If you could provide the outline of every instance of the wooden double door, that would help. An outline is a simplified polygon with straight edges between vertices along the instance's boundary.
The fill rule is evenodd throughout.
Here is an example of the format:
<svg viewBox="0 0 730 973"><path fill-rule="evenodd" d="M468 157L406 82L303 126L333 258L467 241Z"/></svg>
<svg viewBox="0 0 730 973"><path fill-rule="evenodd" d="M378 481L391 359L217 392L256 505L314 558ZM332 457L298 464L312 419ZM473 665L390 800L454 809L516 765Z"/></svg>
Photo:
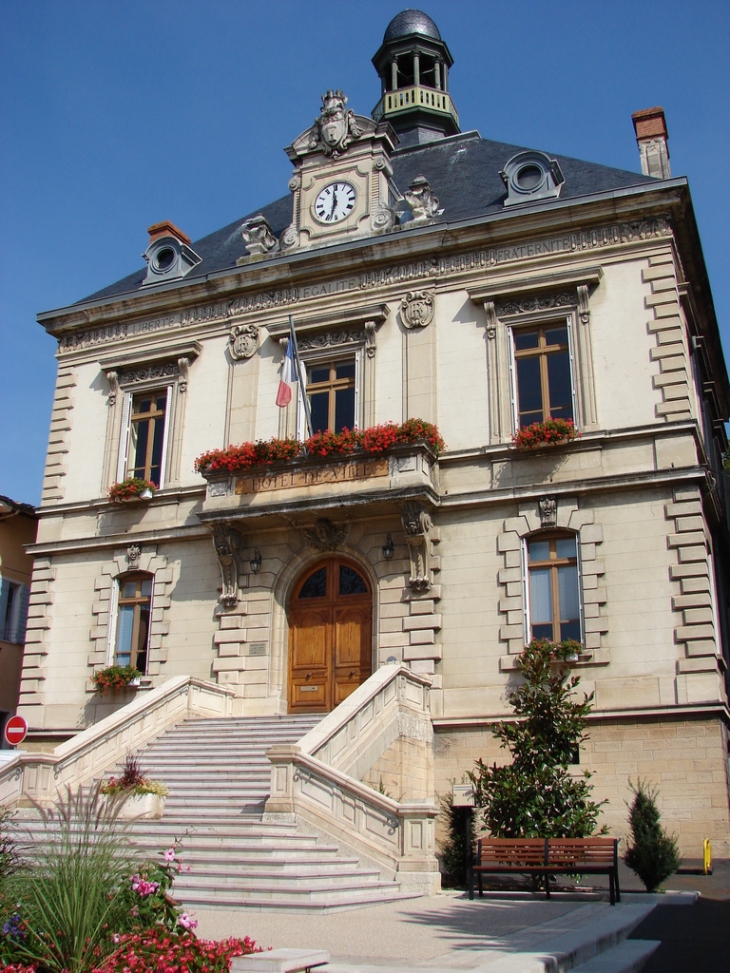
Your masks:
<svg viewBox="0 0 730 973"><path fill-rule="evenodd" d="M289 652L289 712L329 712L356 689L372 673L372 594L369 583L358 566L343 558L329 557L309 567L294 588L290 609Z"/></svg>

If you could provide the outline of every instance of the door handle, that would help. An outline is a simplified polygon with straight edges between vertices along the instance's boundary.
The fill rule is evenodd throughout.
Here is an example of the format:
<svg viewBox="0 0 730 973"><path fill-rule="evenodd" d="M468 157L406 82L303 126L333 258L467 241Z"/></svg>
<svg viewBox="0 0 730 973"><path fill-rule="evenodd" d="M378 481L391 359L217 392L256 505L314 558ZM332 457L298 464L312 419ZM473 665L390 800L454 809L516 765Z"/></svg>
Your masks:
<svg viewBox="0 0 730 973"><path fill-rule="evenodd" d="M311 672L307 672L305 677L306 679L310 679L312 675L312 673Z"/></svg>
<svg viewBox="0 0 730 973"><path fill-rule="evenodd" d="M355 675L355 671L353 670L352 669L349 673L349 677L347 678L351 678Z"/></svg>

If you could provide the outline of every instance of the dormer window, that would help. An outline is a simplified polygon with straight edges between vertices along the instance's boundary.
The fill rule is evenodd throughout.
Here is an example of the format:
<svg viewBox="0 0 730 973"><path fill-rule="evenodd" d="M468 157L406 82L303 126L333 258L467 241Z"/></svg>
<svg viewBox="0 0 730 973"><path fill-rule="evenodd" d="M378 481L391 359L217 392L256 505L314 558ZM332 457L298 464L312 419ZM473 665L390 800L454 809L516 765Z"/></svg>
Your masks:
<svg viewBox="0 0 730 973"><path fill-rule="evenodd" d="M517 154L508 161L500 175L508 191L508 195L504 202L505 206L545 199L556 198L560 195L561 187L565 180L557 160L552 160L544 153L537 151L526 151Z"/></svg>
<svg viewBox="0 0 730 973"><path fill-rule="evenodd" d="M187 275L202 259L190 247L190 238L168 220L149 227L150 243L143 256L147 263L147 273L143 285L155 284L181 278Z"/></svg>

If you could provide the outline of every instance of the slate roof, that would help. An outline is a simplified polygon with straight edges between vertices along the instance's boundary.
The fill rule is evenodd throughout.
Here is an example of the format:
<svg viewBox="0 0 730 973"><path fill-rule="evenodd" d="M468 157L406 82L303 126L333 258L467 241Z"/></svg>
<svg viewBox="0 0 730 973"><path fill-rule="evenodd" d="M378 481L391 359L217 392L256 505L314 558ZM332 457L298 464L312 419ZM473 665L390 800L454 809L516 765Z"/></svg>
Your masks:
<svg viewBox="0 0 730 973"><path fill-rule="evenodd" d="M444 211L438 222L451 223L503 212L506 189L499 175L508 160L525 148L484 139L472 131L422 145L408 147L395 152L392 158L395 184L402 193L417 175L426 176ZM177 283L182 286L209 274L234 269L238 258L246 254L239 228L244 220L259 213L265 216L277 236L290 224L292 216L292 198L289 194L238 219L214 233L193 242L192 248L203 261ZM561 201L648 184L656 184L656 179L638 173L621 170L562 156L550 156L557 158L566 180L560 196ZM146 266L136 272L78 302L94 301L139 290L146 275ZM510 207L510 215L520 208ZM547 199L545 205L555 202Z"/></svg>

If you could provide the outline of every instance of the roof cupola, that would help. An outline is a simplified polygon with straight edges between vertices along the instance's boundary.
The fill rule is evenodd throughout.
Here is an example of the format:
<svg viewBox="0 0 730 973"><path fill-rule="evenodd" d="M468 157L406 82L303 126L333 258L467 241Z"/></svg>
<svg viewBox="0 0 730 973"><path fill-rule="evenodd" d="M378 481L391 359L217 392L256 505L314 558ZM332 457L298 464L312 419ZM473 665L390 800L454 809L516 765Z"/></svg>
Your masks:
<svg viewBox="0 0 730 973"><path fill-rule="evenodd" d="M434 21L421 10L407 9L398 14L387 27L381 47L372 59L381 81L381 98L371 115L377 121L388 120L398 134L401 145L420 144L458 133L460 129L458 115L448 91L449 70L454 61Z"/></svg>

